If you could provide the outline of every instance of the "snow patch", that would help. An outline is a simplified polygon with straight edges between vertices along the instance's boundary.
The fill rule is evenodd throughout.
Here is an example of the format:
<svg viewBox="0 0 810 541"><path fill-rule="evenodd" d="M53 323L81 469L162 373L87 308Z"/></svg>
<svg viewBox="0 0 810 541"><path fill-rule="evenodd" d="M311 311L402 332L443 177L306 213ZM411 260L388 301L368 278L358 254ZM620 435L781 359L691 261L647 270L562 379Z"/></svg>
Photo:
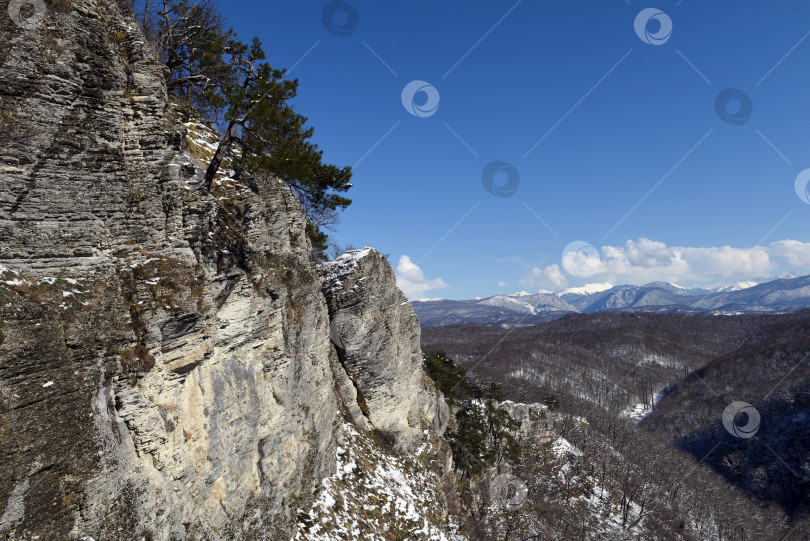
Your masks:
<svg viewBox="0 0 810 541"><path fill-rule="evenodd" d="M569 288L558 293L558 297L566 294L589 295L605 291L614 287L611 283L598 283L586 284L582 286Z"/></svg>
<svg viewBox="0 0 810 541"><path fill-rule="evenodd" d="M629 418L637 423L642 421L646 416L653 412L658 403L672 391L671 387L660 391L653 397L652 404L648 405L643 403L639 403L623 411L621 415Z"/></svg>
<svg viewBox="0 0 810 541"><path fill-rule="evenodd" d="M711 291L718 292L731 292L744 290L759 285L758 282L747 280L749 281L738 281L723 285L712 289Z"/></svg>
<svg viewBox="0 0 810 541"><path fill-rule="evenodd" d="M349 539L380 539L379 532L390 532L394 529L405 538L429 541L464 541L457 533L457 525L441 520L437 511L442 500L439 486L440 480L436 474L413 457L392 456L373 443L367 435L359 433L351 423L343 423L344 441L336 450L336 473L322 481L322 490L310 510L298 510L299 529L294 541L335 541ZM415 458L432 451L432 444L426 439Z"/></svg>
<svg viewBox="0 0 810 541"><path fill-rule="evenodd" d="M333 261L323 263L317 266L322 276L322 283L332 290L337 290L343 288L343 279L351 273L356 267L359 261L373 252L373 248L367 247L361 250L350 250L343 254Z"/></svg>

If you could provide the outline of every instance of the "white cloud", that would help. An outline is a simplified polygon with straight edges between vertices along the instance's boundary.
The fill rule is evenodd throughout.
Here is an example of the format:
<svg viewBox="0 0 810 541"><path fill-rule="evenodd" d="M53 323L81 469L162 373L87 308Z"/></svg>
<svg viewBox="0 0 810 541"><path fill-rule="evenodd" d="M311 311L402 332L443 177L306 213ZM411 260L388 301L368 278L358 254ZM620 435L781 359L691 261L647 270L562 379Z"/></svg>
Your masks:
<svg viewBox="0 0 810 541"><path fill-rule="evenodd" d="M801 269L804 268L810 268L810 243L802 243L798 241L790 240L785 240L772 243L770 246L772 255L776 257L777 263L781 266Z"/></svg>
<svg viewBox="0 0 810 541"><path fill-rule="evenodd" d="M538 267L534 267L529 275L519 282L523 285L532 288L539 288L555 290L564 289L569 284L566 278L563 274L558 265L554 264L546 267L542 269Z"/></svg>
<svg viewBox="0 0 810 541"><path fill-rule="evenodd" d="M501 287L507 287L509 284L506 282L501 280L501 281L498 282L498 286Z"/></svg>
<svg viewBox="0 0 810 541"><path fill-rule="evenodd" d="M735 248L730 246L708 247L692 247L668 246L664 243L640 237L637 241L629 240L622 246L603 246L596 261L588 261L588 267L595 272L586 275L592 281L603 281L618 284L642 284L654 281L664 281L680 283L708 284L735 279L771 277L781 271L790 270L805 274L810 271L810 244L792 240L777 241L768 245L749 248ZM547 287L558 290L567 286L567 280L557 264L541 268L535 267L521 283L535 287ZM577 262L573 257L581 254L569 254L562 258L569 263L568 268Z"/></svg>
<svg viewBox="0 0 810 541"><path fill-rule="evenodd" d="M421 296L424 292L448 287L446 283L440 278L430 279L425 278L424 274L420 267L413 263L409 256L402 255L398 263L396 271L396 277L397 285L409 299L412 299Z"/></svg>

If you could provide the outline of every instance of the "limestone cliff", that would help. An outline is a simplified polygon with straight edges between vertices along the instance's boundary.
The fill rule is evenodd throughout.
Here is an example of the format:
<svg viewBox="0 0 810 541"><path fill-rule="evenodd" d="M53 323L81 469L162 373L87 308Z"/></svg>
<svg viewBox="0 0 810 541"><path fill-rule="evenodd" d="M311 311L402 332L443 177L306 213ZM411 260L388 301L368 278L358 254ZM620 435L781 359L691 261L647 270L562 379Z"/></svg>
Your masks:
<svg viewBox="0 0 810 541"><path fill-rule="evenodd" d="M398 448L413 451L422 439L422 421L428 419L436 433L442 434L447 426L449 410L442 397L438 396L433 385L427 382L422 368L421 333L420 325L411 305L395 284L393 271L385 258L375 250L355 250L319 267L331 320L331 336L336 344L342 367L353 384L344 400L355 414L352 418L362 426L368 426L390 437Z"/></svg>
<svg viewBox="0 0 810 541"><path fill-rule="evenodd" d="M424 384L419 357L419 325L410 306L396 287L390 267L376 252L361 258L350 279L361 287L325 298L305 231L305 216L291 191L277 179L219 180L209 192L196 187L199 165L178 112L169 107L162 70L137 27L114 1L75 0L50 3L42 26L26 30L4 19L0 27L0 107L3 138L0 150L0 536L11 539L289 539L296 534L296 512L313 504L322 480L333 474L344 418L356 413L359 428L389 431L401 448L415 448L428 425L439 435L448 421L445 403ZM349 310L368 321L375 357L350 357L330 343L330 316ZM8 6L0 1L0 19Z"/></svg>

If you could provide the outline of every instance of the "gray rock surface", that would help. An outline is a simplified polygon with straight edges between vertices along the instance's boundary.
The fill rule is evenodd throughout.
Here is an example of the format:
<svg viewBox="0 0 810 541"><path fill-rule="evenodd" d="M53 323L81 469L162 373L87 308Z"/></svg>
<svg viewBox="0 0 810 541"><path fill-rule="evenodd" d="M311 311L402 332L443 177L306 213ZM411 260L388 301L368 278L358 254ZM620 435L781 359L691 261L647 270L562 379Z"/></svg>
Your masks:
<svg viewBox="0 0 810 541"><path fill-rule="evenodd" d="M0 149L0 446L0 537L11 539L290 539L295 533L297 512L310 506L323 479L333 473L345 414L362 429L394 430L403 448L416 445L426 419L441 433L448 419L443 400L423 385L417 318L397 288L390 268L376 252L349 278L360 284L351 298L340 296L368 320L377 355L363 364L371 379L345 368L330 341L329 312L311 253L304 213L289 187L275 178L219 179L209 192L198 188L201 162L190 143L188 118L168 101L162 70L135 23L111 0L77 0L49 3L43 27L26 31L0 16L0 131L5 139Z"/></svg>
<svg viewBox="0 0 810 541"><path fill-rule="evenodd" d="M516 439L521 446L536 448L536 446L548 443L555 440L557 436L554 430L554 426L552 417L547 406L536 403L518 403L510 401L505 401L497 405L499 409L506 410L511 416L520 425L515 434Z"/></svg>
<svg viewBox="0 0 810 541"><path fill-rule="evenodd" d="M310 501L321 479L333 471L340 420L331 366L327 311L314 270L302 211L288 187L272 179L259 179L252 189L239 183L220 184L214 194L190 189L176 164L190 162L183 140L183 127L172 122L162 71L137 28L112 1L78 0L50 4L43 28L25 31L3 19L0 41L0 99L5 137L0 152L0 365L0 537L14 539L135 539L150 533L153 539L283 539L292 536L296 510Z"/></svg>
<svg viewBox="0 0 810 541"><path fill-rule="evenodd" d="M357 407L371 427L394 440L395 447L412 451L421 441L425 424L441 436L446 428L449 416L447 405L424 374L420 344L421 330L412 306L397 287L393 271L387 260L375 249L351 250L335 260L318 267L331 320L331 338L336 345L341 364L355 388Z"/></svg>

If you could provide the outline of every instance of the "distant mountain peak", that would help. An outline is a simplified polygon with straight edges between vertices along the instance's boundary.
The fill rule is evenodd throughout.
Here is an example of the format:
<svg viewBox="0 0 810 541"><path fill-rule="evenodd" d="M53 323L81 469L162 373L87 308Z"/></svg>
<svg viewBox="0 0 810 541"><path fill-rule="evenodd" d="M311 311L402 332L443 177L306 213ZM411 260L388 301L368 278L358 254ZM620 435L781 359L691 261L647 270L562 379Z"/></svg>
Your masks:
<svg viewBox="0 0 810 541"><path fill-rule="evenodd" d="M672 291L685 291L687 289L674 283L661 281L655 281L644 285L643 287L650 288L657 288L664 289Z"/></svg>
<svg viewBox="0 0 810 541"><path fill-rule="evenodd" d="M614 287L612 284L605 282L603 283L596 283L586 284L582 286L569 288L558 293L559 296L568 295L589 295L602 292L610 289Z"/></svg>
<svg viewBox="0 0 810 541"><path fill-rule="evenodd" d="M718 292L726 292L741 291L759 285L759 282L749 280L745 281L737 281L726 284L712 289L711 291Z"/></svg>

